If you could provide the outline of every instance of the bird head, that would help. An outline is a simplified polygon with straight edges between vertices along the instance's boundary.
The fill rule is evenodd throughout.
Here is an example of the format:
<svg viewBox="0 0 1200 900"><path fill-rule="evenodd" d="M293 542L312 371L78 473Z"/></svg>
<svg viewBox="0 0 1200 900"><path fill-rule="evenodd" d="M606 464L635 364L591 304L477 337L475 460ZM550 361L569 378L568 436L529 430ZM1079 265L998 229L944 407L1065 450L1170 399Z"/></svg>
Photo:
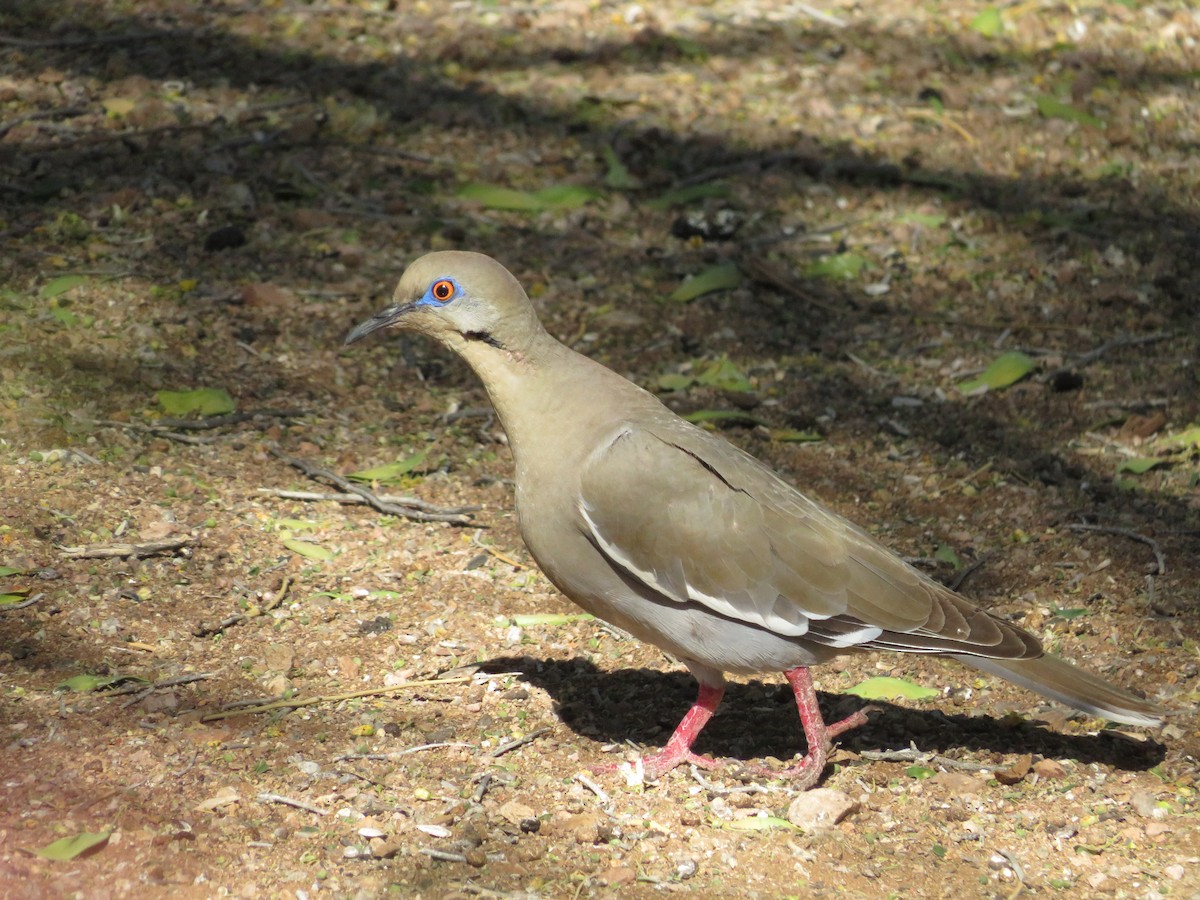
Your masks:
<svg viewBox="0 0 1200 900"><path fill-rule="evenodd" d="M393 304L353 329L344 342L349 345L380 329L394 327L427 335L460 353L470 344L478 343L519 354L543 331L531 304L520 284L512 274L490 257L472 252L446 251L432 253L418 259L404 272L393 295Z"/></svg>

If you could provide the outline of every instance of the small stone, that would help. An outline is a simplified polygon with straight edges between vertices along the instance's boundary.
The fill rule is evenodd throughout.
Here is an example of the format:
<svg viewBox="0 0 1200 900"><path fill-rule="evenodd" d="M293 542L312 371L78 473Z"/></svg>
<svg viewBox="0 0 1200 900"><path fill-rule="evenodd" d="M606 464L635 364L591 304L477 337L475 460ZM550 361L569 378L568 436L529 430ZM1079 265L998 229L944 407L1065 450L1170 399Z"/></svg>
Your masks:
<svg viewBox="0 0 1200 900"><path fill-rule="evenodd" d="M1066 776L1066 770L1064 766L1056 760L1050 759L1042 759L1032 765L1032 769L1039 778L1055 780L1061 779Z"/></svg>
<svg viewBox="0 0 1200 900"><path fill-rule="evenodd" d="M1137 791L1131 797L1131 805L1136 812L1143 817L1159 819L1166 817L1166 810L1158 806L1155 796L1147 791Z"/></svg>
<svg viewBox="0 0 1200 900"><path fill-rule="evenodd" d="M212 252L241 247L248 241L242 229L236 226L230 225L218 229L208 234L203 245L206 252Z"/></svg>
<svg viewBox="0 0 1200 900"><path fill-rule="evenodd" d="M632 883L636 878L636 873L633 869L628 867L617 866L607 870L599 876L600 882L605 885L612 886L627 884Z"/></svg>
<svg viewBox="0 0 1200 900"><path fill-rule="evenodd" d="M487 860L486 852L480 847L474 847L465 851L464 855L467 863L471 866L477 868L481 868L486 864Z"/></svg>
<svg viewBox="0 0 1200 900"><path fill-rule="evenodd" d="M560 826L563 832L573 837L576 842L582 844L603 842L612 835L611 827L597 813L582 813L568 817Z"/></svg>
<svg viewBox="0 0 1200 900"><path fill-rule="evenodd" d="M510 823L519 827L524 820L535 818L537 813L530 807L514 800L510 800L499 807L498 811L500 815Z"/></svg>
<svg viewBox="0 0 1200 900"><path fill-rule="evenodd" d="M394 836L389 838L376 838L369 841L370 850L373 857L379 859L387 859L391 858L402 851L403 847L403 841L398 837Z"/></svg>
<svg viewBox="0 0 1200 900"><path fill-rule="evenodd" d="M793 800L787 811L787 820L806 831L814 831L832 827L859 808L859 802L840 791L827 788L816 788L800 795Z"/></svg>
<svg viewBox="0 0 1200 900"><path fill-rule="evenodd" d="M1182 879L1186 871L1183 865L1178 864L1174 864L1164 868L1164 874L1170 879L1174 881L1178 881Z"/></svg>
<svg viewBox="0 0 1200 900"><path fill-rule="evenodd" d="M985 781L962 772L951 771L937 773L932 779L930 783L944 787L951 796L977 795L985 792L986 786Z"/></svg>
<svg viewBox="0 0 1200 900"><path fill-rule="evenodd" d="M698 810L694 810L684 809L680 815L680 824L686 827L696 827L702 824L702 816Z"/></svg>

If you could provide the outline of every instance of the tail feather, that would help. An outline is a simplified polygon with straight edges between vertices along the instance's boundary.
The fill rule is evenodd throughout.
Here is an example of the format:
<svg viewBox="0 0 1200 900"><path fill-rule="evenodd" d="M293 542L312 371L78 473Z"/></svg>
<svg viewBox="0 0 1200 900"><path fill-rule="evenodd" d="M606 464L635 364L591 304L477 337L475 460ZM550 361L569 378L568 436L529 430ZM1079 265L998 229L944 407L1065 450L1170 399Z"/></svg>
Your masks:
<svg viewBox="0 0 1200 900"><path fill-rule="evenodd" d="M1050 654L1030 659L994 659L964 655L953 656L960 662L1005 679L1034 692L1085 712L1120 723L1142 726L1157 726L1162 724L1163 709L1122 689L1087 671Z"/></svg>

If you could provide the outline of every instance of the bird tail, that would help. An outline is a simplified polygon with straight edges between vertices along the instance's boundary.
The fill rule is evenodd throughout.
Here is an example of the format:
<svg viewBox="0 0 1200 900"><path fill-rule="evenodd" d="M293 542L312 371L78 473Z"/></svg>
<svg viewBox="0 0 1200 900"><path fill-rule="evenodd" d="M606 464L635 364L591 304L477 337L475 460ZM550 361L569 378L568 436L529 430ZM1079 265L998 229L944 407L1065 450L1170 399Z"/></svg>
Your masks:
<svg viewBox="0 0 1200 900"><path fill-rule="evenodd" d="M1139 726L1157 726L1162 724L1163 709L1122 689L1087 671L1051 654L1045 654L1039 657L1027 659L996 659L965 655L953 656L960 662L1005 679L1034 692L1080 710L1112 721Z"/></svg>

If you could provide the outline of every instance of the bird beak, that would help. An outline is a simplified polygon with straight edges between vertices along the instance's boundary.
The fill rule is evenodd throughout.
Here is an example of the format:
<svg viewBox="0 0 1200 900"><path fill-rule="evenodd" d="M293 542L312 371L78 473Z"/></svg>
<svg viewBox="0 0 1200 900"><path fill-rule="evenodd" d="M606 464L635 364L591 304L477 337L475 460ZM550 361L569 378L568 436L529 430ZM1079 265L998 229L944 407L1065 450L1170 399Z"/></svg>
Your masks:
<svg viewBox="0 0 1200 900"><path fill-rule="evenodd" d="M395 324L407 313L416 308L413 303L401 305L393 305L383 310L371 318L359 324L348 334L344 342L345 347L360 340L379 329L389 327Z"/></svg>

